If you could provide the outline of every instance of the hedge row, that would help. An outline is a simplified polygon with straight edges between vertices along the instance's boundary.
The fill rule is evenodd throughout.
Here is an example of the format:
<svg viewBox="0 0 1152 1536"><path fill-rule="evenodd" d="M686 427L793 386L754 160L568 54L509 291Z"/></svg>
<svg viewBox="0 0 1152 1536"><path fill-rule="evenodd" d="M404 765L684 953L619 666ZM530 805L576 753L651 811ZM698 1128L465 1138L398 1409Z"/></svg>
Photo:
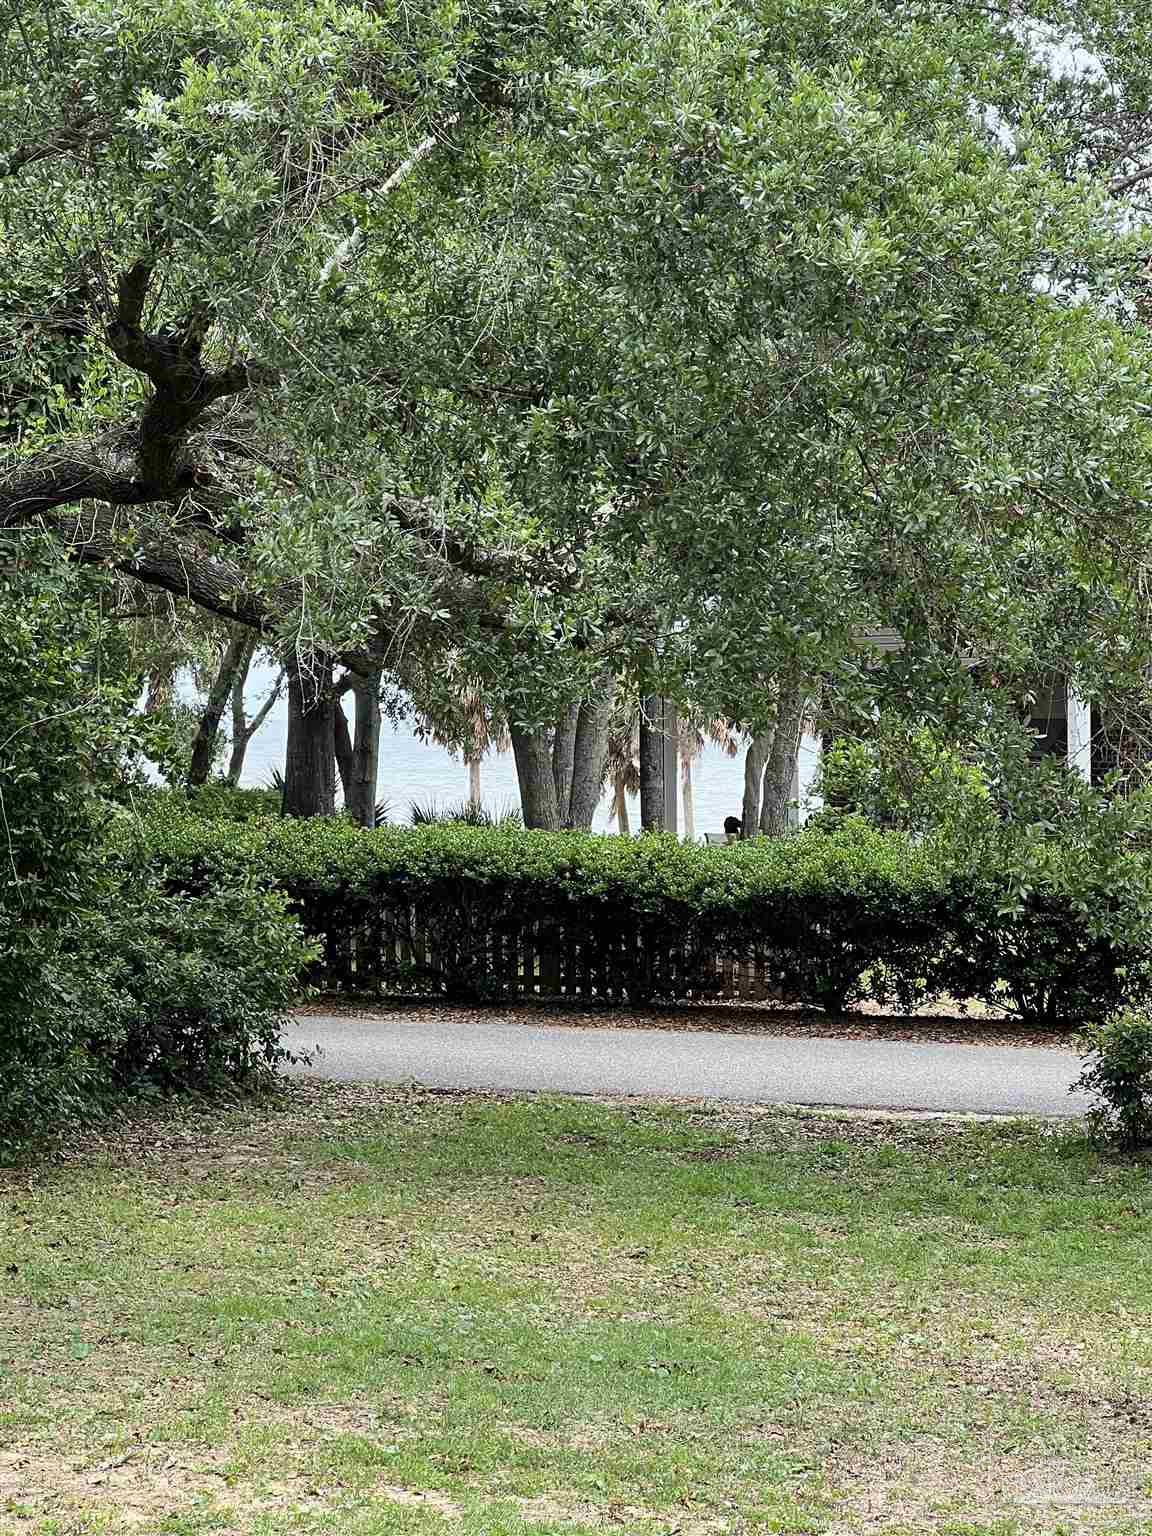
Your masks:
<svg viewBox="0 0 1152 1536"><path fill-rule="evenodd" d="M1085 916L1084 870L1070 883L1050 858L1047 874L1022 889L1018 870L982 859L967 868L907 839L855 821L817 827L785 839L718 848L689 847L659 836L628 839L452 825L365 831L343 821L212 823L168 805L123 834L145 842L149 860L173 891L200 892L237 873L256 873L281 890L323 951L311 980L327 992L407 992L486 1001L563 989L597 1001L637 1003L705 995L718 989L720 963L756 957L769 987L788 998L836 1012L866 998L908 1009L942 995L1003 1006L1031 1021L1079 1023L1104 1016L1145 988L1146 953L1121 921L1108 925L1106 890L1089 891L1092 919Z"/></svg>

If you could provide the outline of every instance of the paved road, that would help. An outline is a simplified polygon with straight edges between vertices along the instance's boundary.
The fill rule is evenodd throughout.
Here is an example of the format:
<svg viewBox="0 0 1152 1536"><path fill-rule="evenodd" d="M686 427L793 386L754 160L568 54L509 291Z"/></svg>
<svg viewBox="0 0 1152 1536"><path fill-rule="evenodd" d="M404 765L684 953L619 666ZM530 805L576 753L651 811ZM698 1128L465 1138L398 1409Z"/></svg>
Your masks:
<svg viewBox="0 0 1152 1536"><path fill-rule="evenodd" d="M1082 1113L1087 1101L1067 1091L1079 1072L1075 1052L1050 1049L791 1038L632 1029L607 1030L492 1022L454 1026L396 1018L361 1019L309 1016L298 1019L289 1032L288 1043L321 1050L312 1066L293 1069L303 1074L347 1081L415 1081L430 1087L715 1098L750 1102L1065 1116Z"/></svg>

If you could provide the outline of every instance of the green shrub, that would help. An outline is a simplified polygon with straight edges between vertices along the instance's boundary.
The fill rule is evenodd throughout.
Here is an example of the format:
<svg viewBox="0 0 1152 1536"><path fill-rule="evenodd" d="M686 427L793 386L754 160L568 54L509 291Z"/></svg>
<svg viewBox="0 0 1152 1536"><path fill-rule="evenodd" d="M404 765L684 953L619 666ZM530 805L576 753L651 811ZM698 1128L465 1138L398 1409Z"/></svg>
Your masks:
<svg viewBox="0 0 1152 1536"><path fill-rule="evenodd" d="M146 879L123 887L119 901L89 924L77 969L88 988L97 985L104 1000L103 1010L90 1010L86 1046L115 1092L170 1094L256 1084L288 1057L279 1040L287 1013L299 994L304 969L314 956L282 895L242 878L226 880L199 896L171 894Z"/></svg>
<svg viewBox="0 0 1152 1536"><path fill-rule="evenodd" d="M107 625L102 615L103 583L75 571L29 540L15 547L0 538L0 829L0 1149L90 1121L130 1095L252 1082L279 1060L279 1024L311 956L280 895L262 889L241 869L196 893L168 891L151 871L134 861L122 836L114 848L107 825L132 825L132 815L114 804L136 743L132 709L139 683L121 647L123 626ZM158 818L192 819L186 802L174 814L170 796L143 795Z"/></svg>
<svg viewBox="0 0 1152 1536"><path fill-rule="evenodd" d="M1146 1009L1125 1008L1083 1032L1084 1069L1075 1088L1093 1094L1101 1101L1088 1115L1091 1132L1099 1139L1128 1152L1152 1146L1152 1017Z"/></svg>
<svg viewBox="0 0 1152 1536"><path fill-rule="evenodd" d="M150 861L175 890L201 892L236 870L256 871L280 888L324 951L312 979L327 990L414 990L464 999L487 999L555 991L560 972L589 999L638 1002L713 993L720 984L719 964L758 955L766 984L802 1002L837 1010L865 995L910 1006L924 995L949 897L929 859L906 838L850 822L785 839L718 848L691 847L660 836L627 839L450 824L364 831L338 821L266 823L223 829L169 807L139 828ZM539 967L525 968L527 949L540 956Z"/></svg>
<svg viewBox="0 0 1152 1536"><path fill-rule="evenodd" d="M1007 895L1008 885L985 872L955 875L950 883L951 907L945 930L947 938L931 971L931 990L962 998L975 998L1031 1024L1069 1029L1103 1018L1127 1000L1135 1001L1148 994L1141 963L1147 951L1126 934L1125 914L1107 891L1100 892L1100 907L1091 923L1057 882L1028 889L1017 901Z"/></svg>
<svg viewBox="0 0 1152 1536"><path fill-rule="evenodd" d="M1122 1005L1148 998L1150 973L1143 962L1152 950L1152 858L1143 850L1149 806L1140 799L1108 799L1084 787L1067 786L1065 806L1052 822L994 823L962 843L940 838L932 846L932 856L946 874L951 894L948 935L933 985L956 995L978 997L1032 1022L1072 1027L1105 1019Z"/></svg>
<svg viewBox="0 0 1152 1536"><path fill-rule="evenodd" d="M938 834L942 828L962 836L967 828L984 823L995 813L989 786L983 772L943 736L892 716L881 716L873 725L870 740L837 738L821 758L818 789L833 814L853 813L878 826L919 834Z"/></svg>
<svg viewBox="0 0 1152 1536"><path fill-rule="evenodd" d="M234 787L222 781L210 781L191 790L183 787L170 787L153 784L128 786L116 798L121 804L129 807L138 815L163 817L170 806L176 816L188 813L205 820L239 824L245 822L279 817L282 797L280 792L268 787Z"/></svg>
<svg viewBox="0 0 1152 1536"><path fill-rule="evenodd" d="M80 1114L91 1089L91 1065L77 1040L73 1010L56 1008L50 995L54 978L65 969L72 941L106 886L102 795L114 785L131 742L129 719L135 686L125 667L119 639L101 620L105 583L72 569L45 542L0 534L0 874L0 1143L9 1138L10 1125L55 1122Z"/></svg>
<svg viewBox="0 0 1152 1536"><path fill-rule="evenodd" d="M53 935L51 953L44 952L36 1010L0 1036L0 1147L24 1141L29 1134L78 1127L128 1100L261 1086L289 1056L280 1039L287 1013L299 994L305 969L315 957L283 896L244 877L228 876L198 895L167 891L153 875L126 870L119 879L108 876L100 900L69 928Z"/></svg>
<svg viewBox="0 0 1152 1536"><path fill-rule="evenodd" d="M1117 838L1114 847L1030 839L973 845L967 854L839 816L784 839L701 849L656 836L628 839L449 824L365 831L343 821L261 821L235 827L205 822L172 800L124 835L142 840L144 855L173 891L202 893L237 873L257 874L281 890L322 952L310 979L330 992L406 991L475 1001L555 993L560 987L598 1001L639 1003L715 993L723 964L755 957L766 985L787 998L835 1012L866 998L910 1009L941 994L983 1000L1031 1021L1076 1028L1146 994L1148 859Z"/></svg>
<svg viewBox="0 0 1152 1536"><path fill-rule="evenodd" d="M274 788L236 787L220 782L211 782L196 788L192 793L173 790L173 794L183 794L190 809L197 815L213 820L236 823L280 816L282 795Z"/></svg>

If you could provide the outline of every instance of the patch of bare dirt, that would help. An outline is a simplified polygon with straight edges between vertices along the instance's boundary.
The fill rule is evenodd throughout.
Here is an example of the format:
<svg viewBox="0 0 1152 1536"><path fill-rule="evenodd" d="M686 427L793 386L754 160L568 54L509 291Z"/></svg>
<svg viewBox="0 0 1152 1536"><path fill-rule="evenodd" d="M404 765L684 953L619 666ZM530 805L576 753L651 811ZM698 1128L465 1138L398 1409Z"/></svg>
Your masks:
<svg viewBox="0 0 1152 1536"><path fill-rule="evenodd" d="M908 1446L889 1446L875 1459L845 1466L833 1480L839 1485L836 1515L825 1536L856 1536L871 1531L936 1532L944 1520L961 1519L974 1527L1010 1519L1020 1532L1051 1532L1055 1529L1087 1533L1114 1530L1118 1521L1152 1516L1152 1501L1143 1495L1134 1476L1103 1467L1096 1473L1057 1457L1030 1459L1013 1453L993 1454L973 1446L964 1452L920 1439Z"/></svg>
<svg viewBox="0 0 1152 1536"><path fill-rule="evenodd" d="M30 1450L0 1451L0 1506L16 1504L46 1517L99 1509L114 1512L122 1524L148 1526L167 1514L181 1511L197 1500L223 1491L227 1454L202 1447L184 1454L162 1446L141 1446L106 1459L34 1452Z"/></svg>
<svg viewBox="0 0 1152 1536"><path fill-rule="evenodd" d="M530 1498L518 1497L510 1499L524 1519L555 1525L579 1524L607 1528L632 1528L659 1523L663 1532L680 1536L720 1536L736 1528L725 1517L694 1517L682 1511L668 1511L622 1502L612 1502L600 1507L570 1501L557 1494L541 1494ZM450 1522L462 1519L465 1507L447 1494L433 1490L415 1490L392 1485L379 1485L373 1492L387 1502L411 1508L430 1509Z"/></svg>

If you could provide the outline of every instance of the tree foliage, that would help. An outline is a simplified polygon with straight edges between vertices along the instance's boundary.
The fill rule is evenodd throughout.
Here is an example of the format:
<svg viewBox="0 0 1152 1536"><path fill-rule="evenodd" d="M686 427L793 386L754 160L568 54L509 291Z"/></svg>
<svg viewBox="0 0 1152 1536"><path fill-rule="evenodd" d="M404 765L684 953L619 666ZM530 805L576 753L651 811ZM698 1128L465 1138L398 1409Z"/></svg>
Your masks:
<svg viewBox="0 0 1152 1536"><path fill-rule="evenodd" d="M29 1136L81 1124L129 1096L258 1083L281 1058L280 1025L310 954L281 899L248 876L226 882L198 901L171 895L125 851L114 852L106 835L137 754L149 746L149 722L132 715L138 682L122 625L113 623L118 597L113 580L69 567L56 551L26 536L0 541L0 1030L0 1152Z"/></svg>
<svg viewBox="0 0 1152 1536"><path fill-rule="evenodd" d="M1096 62L1093 80L1057 77L1012 7L876 1L848 8L788 0L684 6L602 0L580 9L478 3L419 15L385 6L167 0L142 12L117 0L37 0L2 59L4 252L15 279L4 323L26 353L44 335L30 292L69 306L70 384L23 427L0 486L0 522L45 524L80 559L104 561L289 642L385 664L451 645L502 715L538 722L612 670L664 682L690 709L740 719L783 671L818 677L843 694L885 694L893 706L954 683L957 656L997 654L1004 670L1060 666L1100 689L1139 676L1149 644L1141 573L1147 545L1147 348L1138 322L1148 244L1130 209L1146 185L1138 123L1146 89L1130 51L1145 24L1134 10L1093 0L1038 8L1046 40L1077 36ZM878 669L860 636L880 624L900 629L904 656Z"/></svg>

